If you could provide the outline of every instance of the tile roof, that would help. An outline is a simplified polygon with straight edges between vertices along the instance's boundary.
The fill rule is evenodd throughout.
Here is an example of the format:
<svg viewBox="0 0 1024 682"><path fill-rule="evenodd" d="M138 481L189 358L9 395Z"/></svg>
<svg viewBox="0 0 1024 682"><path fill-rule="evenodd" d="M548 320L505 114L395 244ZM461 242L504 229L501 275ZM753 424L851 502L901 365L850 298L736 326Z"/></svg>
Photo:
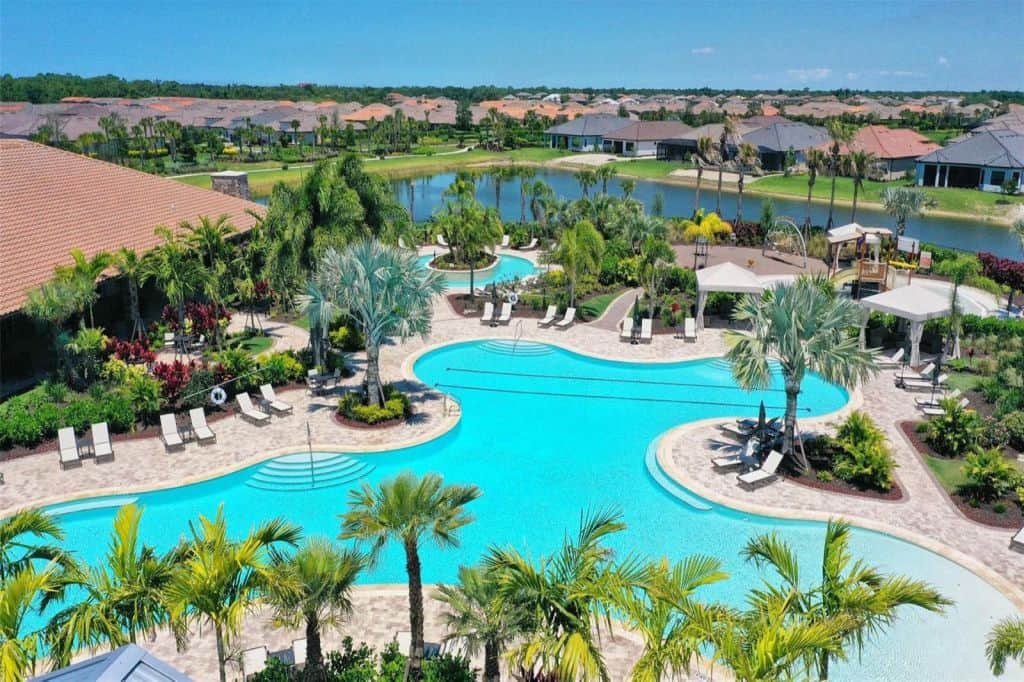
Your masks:
<svg viewBox="0 0 1024 682"><path fill-rule="evenodd" d="M550 128L544 131L548 134L554 134L580 136L601 136L621 129L630 124L629 119L610 114L592 114L582 116Z"/></svg>
<svg viewBox="0 0 1024 682"><path fill-rule="evenodd" d="M849 149L870 152L880 159L895 159L921 156L941 148L941 146L913 130L898 128L894 129L884 126L870 125L859 129L850 144Z"/></svg>
<svg viewBox="0 0 1024 682"><path fill-rule="evenodd" d="M604 135L604 139L609 140L642 141L658 141L671 138L679 138L692 128L678 121L636 121Z"/></svg>
<svg viewBox="0 0 1024 682"><path fill-rule="evenodd" d="M33 678L33 682L191 682L191 678L172 667L145 649L134 644L127 644L115 650L103 653L67 667Z"/></svg>
<svg viewBox="0 0 1024 682"><path fill-rule="evenodd" d="M918 158L919 162L996 167L1001 168L1024 168L1024 134L1008 129L997 129L972 135L962 141L937 150Z"/></svg>
<svg viewBox="0 0 1024 682"><path fill-rule="evenodd" d="M162 240L153 233L158 224L176 228L181 221L227 214L240 232L253 228L256 221L247 211L264 211L259 204L24 140L0 138L0 316L18 310L24 302L26 291L49 280L56 266L70 264L69 250L79 247L87 256L128 246L142 252L157 246Z"/></svg>
<svg viewBox="0 0 1024 682"><path fill-rule="evenodd" d="M754 145L761 151L784 152L791 147L797 151L805 150L819 145L828 140L829 136L825 128L814 126L799 122L778 122L750 131L742 136L743 142Z"/></svg>

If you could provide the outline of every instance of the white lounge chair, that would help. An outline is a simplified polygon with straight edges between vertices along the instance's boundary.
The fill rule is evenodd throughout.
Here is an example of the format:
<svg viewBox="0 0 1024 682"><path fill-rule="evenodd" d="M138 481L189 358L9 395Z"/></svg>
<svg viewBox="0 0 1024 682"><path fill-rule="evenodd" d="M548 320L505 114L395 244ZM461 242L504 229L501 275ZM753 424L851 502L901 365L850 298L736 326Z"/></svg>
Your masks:
<svg viewBox="0 0 1024 682"><path fill-rule="evenodd" d="M724 455L712 458L712 463L715 468L729 468L754 463L754 450L755 444L753 440L749 440L744 446L741 452L728 455Z"/></svg>
<svg viewBox="0 0 1024 682"><path fill-rule="evenodd" d="M747 440L753 435L753 427L742 424L736 424L728 422L718 426L718 428L731 437L736 440L745 442Z"/></svg>
<svg viewBox="0 0 1024 682"><path fill-rule="evenodd" d="M562 319L554 325L559 328L565 329L572 325L575 319L576 312L576 308L570 306L566 311Z"/></svg>
<svg viewBox="0 0 1024 682"><path fill-rule="evenodd" d="M903 387L906 390L925 390L937 387L944 387L950 375L942 374L934 379L928 377L920 379L905 379Z"/></svg>
<svg viewBox="0 0 1024 682"><path fill-rule="evenodd" d="M503 302L499 316L494 320L499 324L506 324L510 323L512 315L512 304L509 302Z"/></svg>
<svg viewBox="0 0 1024 682"><path fill-rule="evenodd" d="M752 487L775 480L777 477L777 470L782 460L783 456L779 451L772 450L761 467L752 471L738 475L738 480L741 484Z"/></svg>
<svg viewBox="0 0 1024 682"><path fill-rule="evenodd" d="M549 305L546 312L544 317L538 321L538 326L546 326L551 324L555 322L557 315L557 305Z"/></svg>
<svg viewBox="0 0 1024 682"><path fill-rule="evenodd" d="M632 337L633 323L633 319L630 317L625 317L621 323L620 340L626 341L630 341Z"/></svg>
<svg viewBox="0 0 1024 682"><path fill-rule="evenodd" d="M510 244L510 237L508 234L504 234L502 238L500 243L500 247L504 248L508 248Z"/></svg>
<svg viewBox="0 0 1024 682"><path fill-rule="evenodd" d="M491 323L494 319L494 313L495 313L493 304L490 302L486 302L484 306L484 310L480 320L481 324L486 324Z"/></svg>
<svg viewBox="0 0 1024 682"><path fill-rule="evenodd" d="M876 357L875 363L878 367L885 368L897 367L904 356L904 348L900 348L891 354L881 354Z"/></svg>
<svg viewBox="0 0 1024 682"><path fill-rule="evenodd" d="M163 341L163 346L166 348L170 348L174 347L175 343L175 333L169 332L164 334Z"/></svg>
<svg viewBox="0 0 1024 682"><path fill-rule="evenodd" d="M241 662L244 679L248 679L265 669L268 657L268 651L266 646L261 646L245 650L241 654Z"/></svg>
<svg viewBox="0 0 1024 682"><path fill-rule="evenodd" d="M445 238L442 235L438 234L436 238L437 243L441 246L445 247L449 247L449 245Z"/></svg>
<svg viewBox="0 0 1024 682"><path fill-rule="evenodd" d="M277 398L275 391L271 384L265 384L260 386L260 391L263 398L269 405L270 409L279 414L290 414L293 410L293 406Z"/></svg>
<svg viewBox="0 0 1024 682"><path fill-rule="evenodd" d="M538 244L538 238L532 238L529 243L524 246L520 247L520 250L532 250L536 248Z"/></svg>
<svg viewBox="0 0 1024 682"><path fill-rule="evenodd" d="M175 447L184 447L184 442L182 439L173 413L168 413L160 415L161 435L165 443L165 447L169 449Z"/></svg>
<svg viewBox="0 0 1024 682"><path fill-rule="evenodd" d="M1024 526L1011 538L1011 547L1013 547L1024 550Z"/></svg>
<svg viewBox="0 0 1024 682"><path fill-rule="evenodd" d="M894 377L897 379L903 378L905 380L920 379L929 378L935 368L934 363L929 363L919 372L917 372L908 368L894 371Z"/></svg>
<svg viewBox="0 0 1024 682"><path fill-rule="evenodd" d="M201 407L190 410L189 414L193 432L196 438L199 442L216 440L216 435L208 425L206 420L204 408Z"/></svg>
<svg viewBox="0 0 1024 682"><path fill-rule="evenodd" d="M926 407L922 408L922 413L928 416L941 416L945 414L945 410L940 406L934 407ZM961 409L966 408L969 404L968 398L964 397L957 404Z"/></svg>
<svg viewBox="0 0 1024 682"><path fill-rule="evenodd" d="M307 657L307 641L304 637L299 639L293 640L291 650L292 648L293 665L300 666L305 665Z"/></svg>
<svg viewBox="0 0 1024 682"><path fill-rule="evenodd" d="M245 418L253 423L261 424L269 421L270 415L255 408L247 392L237 393L235 397L240 410L240 414Z"/></svg>
<svg viewBox="0 0 1024 682"><path fill-rule="evenodd" d="M465 658L469 658L469 646L466 638L457 636L453 636L445 639L441 644L439 654L442 656L448 656Z"/></svg>
<svg viewBox="0 0 1024 682"><path fill-rule="evenodd" d="M954 389L954 390L944 395L934 397L918 397L914 399L917 406L922 407L936 407L940 405L942 400L946 398L959 398L961 395L961 389Z"/></svg>
<svg viewBox="0 0 1024 682"><path fill-rule="evenodd" d="M398 238L398 244L400 248L404 249L408 248L404 240L400 235Z"/></svg>
<svg viewBox="0 0 1024 682"><path fill-rule="evenodd" d="M696 322L694 318L685 318L684 323L684 330L683 335L684 339L689 340L696 341L697 339Z"/></svg>
<svg viewBox="0 0 1024 682"><path fill-rule="evenodd" d="M98 458L103 457L113 457L114 454L111 443L108 426L107 422L93 423L90 428L93 452L94 457Z"/></svg>
<svg viewBox="0 0 1024 682"><path fill-rule="evenodd" d="M59 460L61 468L65 468L70 464L79 463L80 459L78 446L73 427L63 427L58 432L58 440Z"/></svg>
<svg viewBox="0 0 1024 682"><path fill-rule="evenodd" d="M650 318L643 318L641 322L640 341L650 343L653 338L653 320Z"/></svg>

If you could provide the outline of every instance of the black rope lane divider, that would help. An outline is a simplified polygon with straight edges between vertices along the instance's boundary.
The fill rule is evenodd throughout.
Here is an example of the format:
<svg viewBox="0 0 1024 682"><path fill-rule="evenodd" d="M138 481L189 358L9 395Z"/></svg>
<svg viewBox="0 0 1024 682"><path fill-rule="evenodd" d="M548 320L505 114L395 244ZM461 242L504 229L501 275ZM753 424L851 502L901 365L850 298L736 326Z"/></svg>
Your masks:
<svg viewBox="0 0 1024 682"><path fill-rule="evenodd" d="M446 371L487 375L508 376L543 379L551 379L573 381L585 381L634 384L718 389L747 391L741 387L734 385L726 385L663 381L636 379L622 379L602 377L563 375L500 371L453 367L447 367ZM785 393L785 389L772 389L760 389L764 392L779 393Z"/></svg>
<svg viewBox="0 0 1024 682"><path fill-rule="evenodd" d="M461 385L455 384L439 383L434 386L439 389L453 389L523 395L532 395L548 397L561 397L604 400L614 400L697 405L758 409L761 404L712 401L704 401L648 397L635 397L558 392L530 390L523 390ZM786 406L779 406L765 405L766 409L775 410L784 410ZM797 411L810 412L812 408L806 407L798 407Z"/></svg>

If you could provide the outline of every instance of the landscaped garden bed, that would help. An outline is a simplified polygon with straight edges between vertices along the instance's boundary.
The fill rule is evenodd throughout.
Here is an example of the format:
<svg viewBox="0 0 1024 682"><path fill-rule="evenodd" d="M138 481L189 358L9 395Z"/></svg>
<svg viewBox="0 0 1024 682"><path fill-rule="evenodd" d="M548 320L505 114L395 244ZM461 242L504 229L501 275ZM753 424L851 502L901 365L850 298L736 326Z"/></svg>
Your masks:
<svg viewBox="0 0 1024 682"><path fill-rule="evenodd" d="M384 400L381 406L368 405L364 390L348 392L339 401L335 417L336 423L357 428L381 429L404 423L414 414L410 398L392 384L387 384L382 389Z"/></svg>

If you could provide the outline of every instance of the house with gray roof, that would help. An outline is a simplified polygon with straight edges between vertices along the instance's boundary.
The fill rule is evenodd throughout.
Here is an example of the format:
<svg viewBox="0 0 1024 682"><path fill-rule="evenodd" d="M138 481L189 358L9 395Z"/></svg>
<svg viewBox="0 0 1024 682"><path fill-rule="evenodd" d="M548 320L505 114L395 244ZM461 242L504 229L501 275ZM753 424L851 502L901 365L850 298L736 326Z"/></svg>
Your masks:
<svg viewBox="0 0 1024 682"><path fill-rule="evenodd" d="M133 644L128 644L115 650L101 654L59 670L54 671L32 679L32 682L191 682L192 678L178 671L143 648Z"/></svg>
<svg viewBox="0 0 1024 682"><path fill-rule="evenodd" d="M758 151L763 169L767 171L783 170L787 153L792 151L797 165L805 163L807 151L828 142L830 138L826 128L818 126L812 126L802 122L784 121L777 121L750 131L742 136L742 142L753 145Z"/></svg>
<svg viewBox="0 0 1024 682"><path fill-rule="evenodd" d="M624 127L604 134L604 150L611 153L634 157L655 156L658 142L665 139L677 137L689 131L690 127L679 121L633 121L627 123Z"/></svg>
<svg viewBox="0 0 1024 682"><path fill-rule="evenodd" d="M1003 182L1010 180L1016 185L1018 191L1024 190L1024 134L1009 128L985 130L918 158L916 165L917 186L974 188L994 192L1001 191Z"/></svg>
<svg viewBox="0 0 1024 682"><path fill-rule="evenodd" d="M546 146L558 149L567 149L573 151L602 151L604 147L604 135L619 130L630 124L632 120L612 114L591 114L580 116L572 120L552 127L546 130L544 135Z"/></svg>

